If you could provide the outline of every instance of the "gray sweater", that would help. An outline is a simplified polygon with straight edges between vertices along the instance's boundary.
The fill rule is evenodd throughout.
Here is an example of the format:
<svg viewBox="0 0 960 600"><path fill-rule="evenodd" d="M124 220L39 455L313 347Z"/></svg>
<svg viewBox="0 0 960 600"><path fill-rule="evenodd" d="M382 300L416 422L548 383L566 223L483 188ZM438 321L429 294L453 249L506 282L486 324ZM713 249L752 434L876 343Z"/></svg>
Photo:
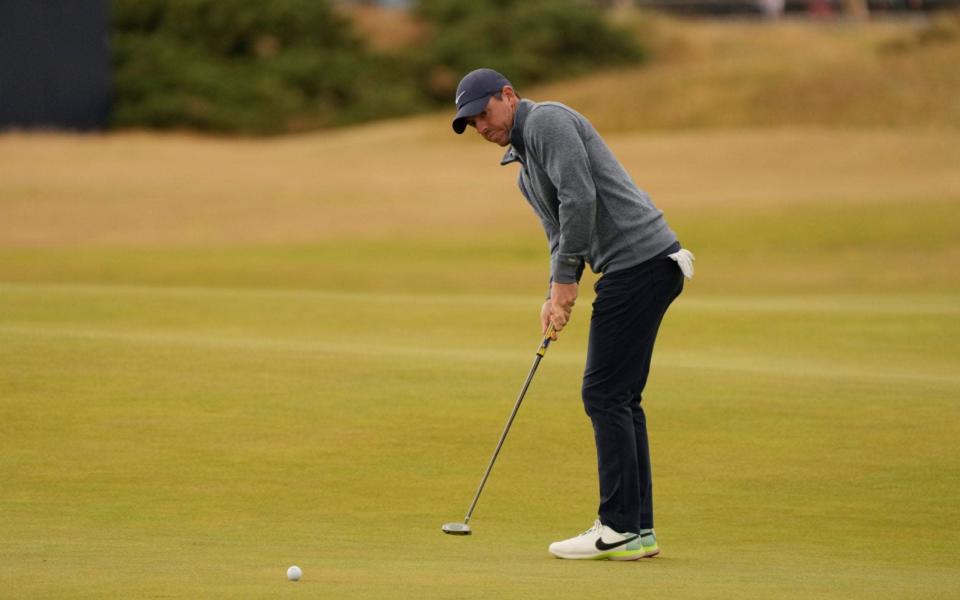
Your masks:
<svg viewBox="0 0 960 600"><path fill-rule="evenodd" d="M567 106L553 102L536 103L522 99L515 114L510 147L500 164L520 162L519 188L540 219L548 239L551 257L551 282L570 283L579 281L586 263L597 273L609 273L629 268L656 256L676 242L677 238L647 194L639 189L588 120Z"/></svg>

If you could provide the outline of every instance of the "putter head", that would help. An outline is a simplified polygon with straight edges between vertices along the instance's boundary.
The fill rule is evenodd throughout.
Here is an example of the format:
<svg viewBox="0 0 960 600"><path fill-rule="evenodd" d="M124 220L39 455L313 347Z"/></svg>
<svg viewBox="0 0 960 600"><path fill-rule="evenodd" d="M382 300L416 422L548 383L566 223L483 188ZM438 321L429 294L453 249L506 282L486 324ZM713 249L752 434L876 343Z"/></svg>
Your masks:
<svg viewBox="0 0 960 600"><path fill-rule="evenodd" d="M447 534L454 535L472 535L472 529L465 523L454 522L452 523L447 523L442 526L442 531Z"/></svg>

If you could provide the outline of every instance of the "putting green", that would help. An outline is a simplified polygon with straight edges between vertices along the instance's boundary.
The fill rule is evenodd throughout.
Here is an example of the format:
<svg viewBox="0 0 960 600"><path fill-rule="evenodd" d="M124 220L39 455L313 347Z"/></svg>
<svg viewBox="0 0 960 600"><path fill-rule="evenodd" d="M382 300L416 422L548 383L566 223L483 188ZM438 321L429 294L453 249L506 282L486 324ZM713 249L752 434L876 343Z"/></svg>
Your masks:
<svg viewBox="0 0 960 600"><path fill-rule="evenodd" d="M278 596L307 588L331 597L565 597L571 593L612 593L630 583L680 596L938 596L956 588L955 500L960 424L956 294L698 296L693 286L665 322L647 399L653 437L662 557L639 564L572 564L548 558L545 544L589 525L595 490L590 430L576 396L586 334L582 318L550 349L476 513L471 538L443 536L439 524L462 517L536 346L535 298L223 288L18 283L0 285L0 379L3 383L2 421L2 586L26 597ZM306 573L296 588L283 575L294 562Z"/></svg>

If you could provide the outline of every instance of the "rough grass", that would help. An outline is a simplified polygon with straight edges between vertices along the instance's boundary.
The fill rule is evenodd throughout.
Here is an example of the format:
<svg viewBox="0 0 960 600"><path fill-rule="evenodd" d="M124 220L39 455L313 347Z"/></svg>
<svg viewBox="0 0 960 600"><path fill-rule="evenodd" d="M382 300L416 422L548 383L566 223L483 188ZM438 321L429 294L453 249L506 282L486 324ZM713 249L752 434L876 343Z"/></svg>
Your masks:
<svg viewBox="0 0 960 600"><path fill-rule="evenodd" d="M281 244L445 234L449 237L532 234L538 231L526 205L516 200L515 167L499 167L500 153L474 135L462 138L451 134L446 115L370 126L352 130L264 141L236 141L138 134L97 137L73 137L8 135L0 139L0 159L4 181L0 206L0 246L11 247ZM608 138L623 163L664 209L672 212L720 211L729 205L786 209L810 204L856 206L876 203L919 207L953 201L960 186L960 134L952 131L835 131L823 129L784 129L668 134L611 134Z"/></svg>
<svg viewBox="0 0 960 600"><path fill-rule="evenodd" d="M558 99L583 109L605 131L812 125L835 128L892 128L913 127L957 129L960 125L960 105L955 100L960 94L960 17L946 13L931 20L897 20L869 22L790 20L773 23L760 21L724 22L682 22L628 11L620 19L635 28L637 35L652 43L655 57L646 68L616 70L531 91L534 97Z"/></svg>

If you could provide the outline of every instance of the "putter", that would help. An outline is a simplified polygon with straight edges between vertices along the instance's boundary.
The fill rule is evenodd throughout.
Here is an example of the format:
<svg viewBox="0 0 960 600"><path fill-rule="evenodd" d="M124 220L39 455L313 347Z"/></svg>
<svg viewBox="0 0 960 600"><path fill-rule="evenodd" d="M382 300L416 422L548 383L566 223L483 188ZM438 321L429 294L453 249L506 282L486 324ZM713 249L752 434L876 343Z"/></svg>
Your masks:
<svg viewBox="0 0 960 600"><path fill-rule="evenodd" d="M469 524L478 500L516 415L527 390L537 369L551 342L555 330L551 323L538 349L530 370L523 384L512 411L508 419L474 497L470 505L465 518L463 522L452 522L442 525L442 531L447 534L454 535L471 535L472 531Z"/></svg>

